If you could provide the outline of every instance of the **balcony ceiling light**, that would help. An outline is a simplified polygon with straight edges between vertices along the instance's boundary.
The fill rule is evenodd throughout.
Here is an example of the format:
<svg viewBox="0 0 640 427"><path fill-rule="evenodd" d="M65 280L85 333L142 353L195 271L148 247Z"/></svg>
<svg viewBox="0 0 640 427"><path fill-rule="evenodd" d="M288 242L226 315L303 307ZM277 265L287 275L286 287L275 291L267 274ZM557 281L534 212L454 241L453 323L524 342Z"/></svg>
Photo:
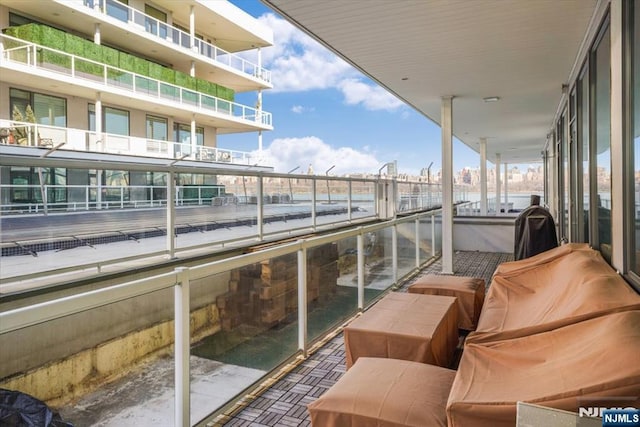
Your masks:
<svg viewBox="0 0 640 427"><path fill-rule="evenodd" d="M492 97L487 97L483 98L483 101L486 102L496 102L500 100L500 97L496 96L490 96Z"/></svg>

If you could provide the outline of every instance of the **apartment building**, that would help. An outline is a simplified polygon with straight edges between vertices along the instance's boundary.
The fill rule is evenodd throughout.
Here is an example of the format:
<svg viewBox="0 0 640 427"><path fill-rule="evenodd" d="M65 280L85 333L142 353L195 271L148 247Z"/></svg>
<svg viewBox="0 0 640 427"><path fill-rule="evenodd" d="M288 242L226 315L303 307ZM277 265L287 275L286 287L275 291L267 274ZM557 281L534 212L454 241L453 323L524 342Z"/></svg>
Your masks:
<svg viewBox="0 0 640 427"><path fill-rule="evenodd" d="M260 49L273 43L273 31L227 1L61 0L24 1L20 0L0 0L0 145L27 158L24 166L4 166L0 168L2 184L0 204L18 209L30 209L43 202L52 207L84 202L87 208L99 207L113 198L141 201L165 198L166 174L115 168L97 170L82 166L82 159L108 156L110 164L127 163L194 161L214 167L229 167L261 164L248 153L218 147L218 135L249 132L259 148L263 131L272 130L272 115L262 108L262 91L272 88L270 72L262 67ZM29 165L28 156L47 156L54 152L72 152L77 168L34 168ZM186 174L177 177L180 184L215 187L215 175ZM255 103L247 105L236 102L235 95L247 92L255 94Z"/></svg>

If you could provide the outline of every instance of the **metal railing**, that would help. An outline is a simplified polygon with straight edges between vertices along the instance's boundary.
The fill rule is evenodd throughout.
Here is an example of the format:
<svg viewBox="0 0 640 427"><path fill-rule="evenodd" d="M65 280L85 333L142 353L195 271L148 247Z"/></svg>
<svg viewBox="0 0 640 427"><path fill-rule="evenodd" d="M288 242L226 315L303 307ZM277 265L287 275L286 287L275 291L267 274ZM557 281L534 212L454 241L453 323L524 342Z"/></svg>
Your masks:
<svg viewBox="0 0 640 427"><path fill-rule="evenodd" d="M100 133L79 129L22 122L0 119L0 129L4 132L0 138L0 144L48 148L57 147L63 150L109 153L163 158L196 160L203 161L247 165L260 165L262 160L247 152L214 147L194 146L189 143L176 142L108 133Z"/></svg>
<svg viewBox="0 0 640 427"><path fill-rule="evenodd" d="M272 126L272 114L265 111L168 83L98 62L72 55L62 51L27 42L23 40L1 34L0 39L1 56L2 61L7 61L33 68L58 73L94 84L100 84L110 89L127 90L139 96L149 97L159 101L174 103L178 108L193 107L198 108L209 114L214 113L226 118L230 118L264 126Z"/></svg>
<svg viewBox="0 0 640 427"><path fill-rule="evenodd" d="M214 45L196 37L192 39L190 34L182 30L157 19L116 0L84 0L84 5L94 10L123 22L135 25L141 28L146 32L180 47L197 52L201 55L219 64L224 65L247 75L261 80L269 84L271 83L271 72L239 56L226 51Z"/></svg>
<svg viewBox="0 0 640 427"><path fill-rule="evenodd" d="M417 271L425 261L436 256L438 251L438 233L431 232L430 253L425 254L421 244L426 240L420 234L421 226L431 224L431 229L435 230L438 211L432 211L361 227L355 227L349 230L301 240L256 252L191 267L180 267L171 272L122 283L112 286L6 311L0 313L0 337L26 328L100 308L165 289L173 289L175 351L174 362L175 381L174 386L174 422L176 426L191 426L191 399L189 358L191 353L189 328L191 308L190 289L195 281L282 256L295 254L297 258L297 350L289 356L306 353L311 343L308 337L309 324L307 275L308 259L307 252L320 246L347 239L356 239L355 255L357 260L357 301L353 310L363 310L366 306L365 293L366 257L372 254L367 248L367 235L387 231L391 237L387 244L391 246L390 264L390 276L385 285L386 290L398 283L404 277ZM404 236L415 245L415 264L404 274L399 274L398 264L400 258L399 227L403 227ZM209 414L218 409L211 406Z"/></svg>

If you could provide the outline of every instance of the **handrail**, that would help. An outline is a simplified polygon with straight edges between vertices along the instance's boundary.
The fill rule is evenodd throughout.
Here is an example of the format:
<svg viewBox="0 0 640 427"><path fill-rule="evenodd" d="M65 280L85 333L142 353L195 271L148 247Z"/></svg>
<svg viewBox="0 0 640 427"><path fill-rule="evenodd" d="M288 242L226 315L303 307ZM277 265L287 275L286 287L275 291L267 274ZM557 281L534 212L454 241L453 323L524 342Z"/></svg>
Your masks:
<svg viewBox="0 0 640 427"><path fill-rule="evenodd" d="M174 103L183 107L195 107L229 117L265 126L272 126L272 115L268 112L241 104L185 88L102 63L5 35L1 35L2 59L30 67L68 75L74 78L101 84L112 89L125 90L131 91L139 96L151 97ZM19 45L7 48L5 44L8 40Z"/></svg>
<svg viewBox="0 0 640 427"><path fill-rule="evenodd" d="M183 30L159 20L132 7L113 0L102 0L98 8L94 8L95 0L84 0L84 5L107 16L120 20L108 13L107 6L112 5L123 10L127 10L127 23L132 23L142 27L144 31L166 41L193 52L193 48L201 55L218 63L227 66L250 76L271 84L271 72L239 56L198 38L194 37L192 46L191 35Z"/></svg>

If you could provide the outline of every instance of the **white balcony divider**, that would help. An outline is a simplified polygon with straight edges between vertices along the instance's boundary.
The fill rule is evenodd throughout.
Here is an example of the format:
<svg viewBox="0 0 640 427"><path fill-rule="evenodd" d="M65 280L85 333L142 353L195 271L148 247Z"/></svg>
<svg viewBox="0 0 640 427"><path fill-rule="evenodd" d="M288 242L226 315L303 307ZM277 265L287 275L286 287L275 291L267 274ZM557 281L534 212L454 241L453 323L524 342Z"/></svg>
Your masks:
<svg viewBox="0 0 640 427"><path fill-rule="evenodd" d="M196 37L192 40L189 33L155 18L116 0L84 0L84 5L107 16L117 19L129 25L135 26L146 32L171 43L181 48L195 52L217 63L270 84L271 80L271 72L239 56Z"/></svg>
<svg viewBox="0 0 640 427"><path fill-rule="evenodd" d="M129 91L139 96L155 98L164 102L174 103L182 107L197 107L207 112L211 112L238 120L255 123L265 126L272 126L272 120L271 113L231 101L209 95L151 78L98 62L72 55L62 51L38 45L5 35L0 35L0 46L4 49L1 53L2 61L8 61L32 68L61 74L78 79L102 85L108 88Z"/></svg>

